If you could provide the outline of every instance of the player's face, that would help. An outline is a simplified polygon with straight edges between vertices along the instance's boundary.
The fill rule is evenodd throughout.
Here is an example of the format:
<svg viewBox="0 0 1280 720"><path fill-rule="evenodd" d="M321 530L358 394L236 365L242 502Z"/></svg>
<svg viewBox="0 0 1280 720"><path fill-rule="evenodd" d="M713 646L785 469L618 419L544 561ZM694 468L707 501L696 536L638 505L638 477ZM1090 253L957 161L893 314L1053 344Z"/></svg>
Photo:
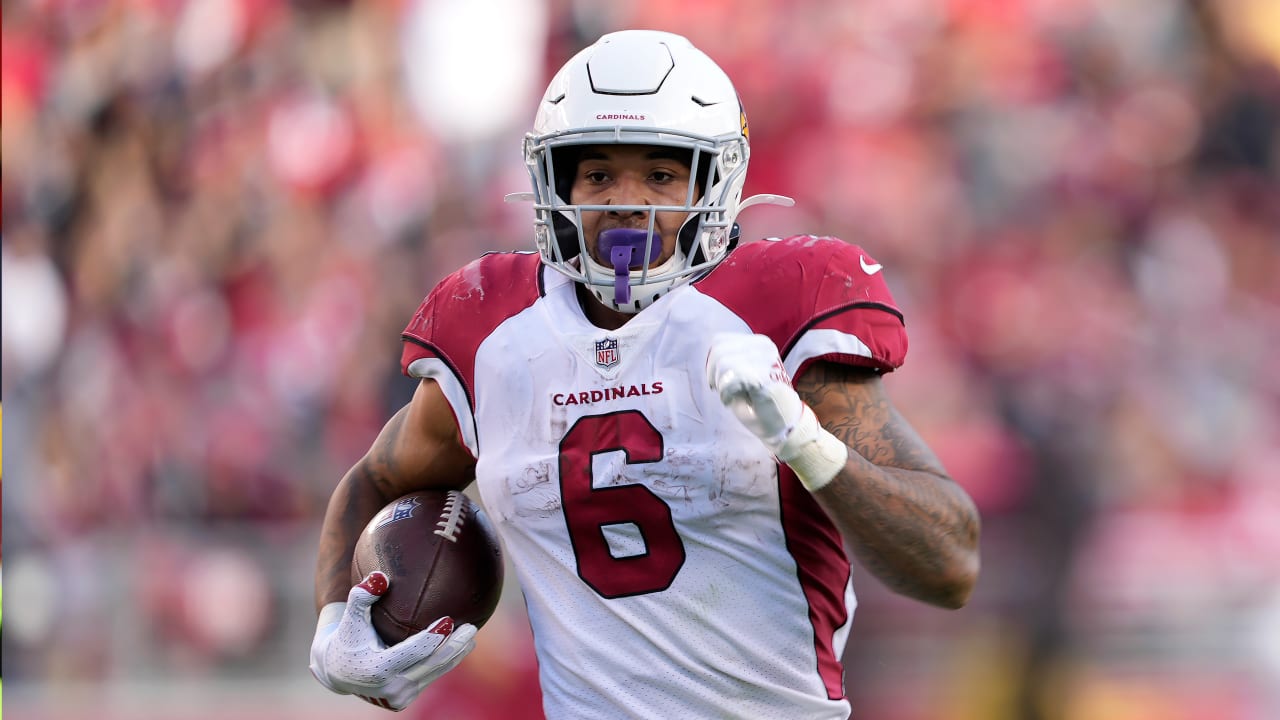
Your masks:
<svg viewBox="0 0 1280 720"><path fill-rule="evenodd" d="M633 145L600 145L587 148L581 156L570 194L570 203L582 205L684 205L687 201L690 170L687 158L682 158L679 152L659 146ZM617 228L647 229L650 213L638 211L582 212L583 231L589 251L598 263L609 267L609 261L598 252L598 236L601 231ZM666 261L674 254L678 231L687 214L681 212L658 212L654 228L661 242L661 256L650 265L655 267Z"/></svg>

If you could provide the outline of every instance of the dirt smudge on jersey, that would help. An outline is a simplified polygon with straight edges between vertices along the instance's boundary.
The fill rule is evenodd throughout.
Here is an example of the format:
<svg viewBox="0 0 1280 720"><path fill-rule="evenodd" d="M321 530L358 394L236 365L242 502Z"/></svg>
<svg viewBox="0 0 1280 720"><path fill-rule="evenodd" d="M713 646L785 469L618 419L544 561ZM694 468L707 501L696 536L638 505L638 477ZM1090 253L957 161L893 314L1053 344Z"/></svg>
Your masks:
<svg viewBox="0 0 1280 720"><path fill-rule="evenodd" d="M549 517L559 512L562 504L558 488L554 487L551 481L551 468L549 462L540 462L525 468L523 474L517 477L509 478L508 484L515 515L519 517Z"/></svg>

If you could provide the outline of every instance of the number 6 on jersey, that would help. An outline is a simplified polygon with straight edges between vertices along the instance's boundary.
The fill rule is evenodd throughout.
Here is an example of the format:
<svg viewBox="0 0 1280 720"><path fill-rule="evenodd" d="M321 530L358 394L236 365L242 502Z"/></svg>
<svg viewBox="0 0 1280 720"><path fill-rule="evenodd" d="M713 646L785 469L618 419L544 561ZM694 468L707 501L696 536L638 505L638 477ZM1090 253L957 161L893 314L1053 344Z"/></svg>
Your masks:
<svg viewBox="0 0 1280 720"><path fill-rule="evenodd" d="M676 530L669 506L646 486L636 483L598 488L593 483L592 458L601 452L624 451L628 465L657 462L663 458L663 438L646 417L637 410L581 417L560 442L560 480L564 515L581 579L603 597L610 599L661 591L670 586L685 560L684 544ZM645 548L644 553L614 558L604 533L606 526L632 524L638 528Z"/></svg>

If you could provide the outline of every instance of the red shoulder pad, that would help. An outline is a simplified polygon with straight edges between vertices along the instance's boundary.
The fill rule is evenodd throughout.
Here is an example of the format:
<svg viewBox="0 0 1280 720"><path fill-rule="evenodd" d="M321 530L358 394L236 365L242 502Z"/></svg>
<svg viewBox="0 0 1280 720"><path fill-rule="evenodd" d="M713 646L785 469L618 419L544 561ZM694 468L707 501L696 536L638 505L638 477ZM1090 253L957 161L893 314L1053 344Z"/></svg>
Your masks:
<svg viewBox="0 0 1280 720"><path fill-rule="evenodd" d="M882 266L860 247L833 237L802 236L751 242L736 248L715 270L696 284L697 289L724 304L757 332L771 337L785 358L806 333L812 330L831 330L856 338L865 348L854 352L834 346L822 350L805 362L820 359L872 367L888 372L903 364L907 347L903 318L885 282Z"/></svg>
<svg viewBox="0 0 1280 720"><path fill-rule="evenodd" d="M541 261L536 253L512 252L486 254L443 279L423 301L402 334L403 346L400 369L407 375L411 364L420 358L433 357L441 359L456 373L471 397L473 387L475 354L480 344L502 322L533 304L541 294Z"/></svg>

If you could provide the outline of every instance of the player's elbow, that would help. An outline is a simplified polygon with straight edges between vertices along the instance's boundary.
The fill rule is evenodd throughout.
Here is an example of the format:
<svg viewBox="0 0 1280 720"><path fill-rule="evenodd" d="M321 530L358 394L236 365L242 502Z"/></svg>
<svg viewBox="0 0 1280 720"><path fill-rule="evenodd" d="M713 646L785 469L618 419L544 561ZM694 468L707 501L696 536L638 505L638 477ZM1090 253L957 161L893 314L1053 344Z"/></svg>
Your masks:
<svg viewBox="0 0 1280 720"><path fill-rule="evenodd" d="M977 549L962 553L953 559L941 577L929 602L940 607L948 609L960 609L967 604L977 583L980 572L980 560Z"/></svg>
<svg viewBox="0 0 1280 720"><path fill-rule="evenodd" d="M934 604L947 609L959 609L967 604L976 586L980 572L980 530L981 524L976 507L969 500L966 504L968 512L963 515L963 521L949 537L944 556L945 560L938 575L937 596Z"/></svg>

